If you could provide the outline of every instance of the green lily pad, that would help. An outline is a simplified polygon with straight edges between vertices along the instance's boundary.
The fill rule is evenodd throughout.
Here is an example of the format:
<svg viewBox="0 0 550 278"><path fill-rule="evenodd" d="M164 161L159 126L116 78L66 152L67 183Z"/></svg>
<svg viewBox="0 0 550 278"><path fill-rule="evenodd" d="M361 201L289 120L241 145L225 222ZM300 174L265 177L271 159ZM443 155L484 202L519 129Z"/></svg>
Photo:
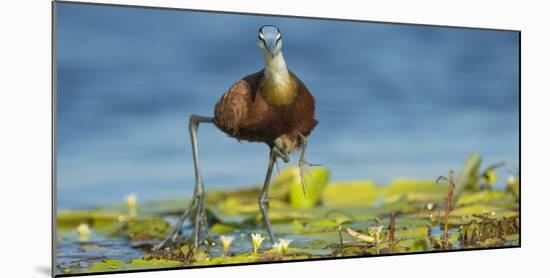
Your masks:
<svg viewBox="0 0 550 278"><path fill-rule="evenodd" d="M67 229L74 229L83 222L97 229L98 228L106 227L113 224L118 223L123 215L117 212L97 210L98 211L78 210L67 210L58 212L56 219L57 228L62 230Z"/></svg>
<svg viewBox="0 0 550 278"><path fill-rule="evenodd" d="M373 205L378 196L379 190L372 181L360 181L356 182L341 182L329 184L324 191L322 197L322 203L326 206L368 206Z"/></svg>
<svg viewBox="0 0 550 278"><path fill-rule="evenodd" d="M228 264L249 263L258 261L260 258L259 256L251 254L252 253L243 253L245 254L241 254L229 256L224 256L213 258L209 260L205 261L199 261L193 264L196 265L209 265Z"/></svg>
<svg viewBox="0 0 550 278"><path fill-rule="evenodd" d="M170 224L160 217L146 217L134 219L115 212L95 211L64 211L57 214L57 223L60 230L65 231L75 230L82 223L86 223L96 232L104 235L126 237L135 240L145 240L153 238L160 238L166 236L171 229Z"/></svg>
<svg viewBox="0 0 550 278"><path fill-rule="evenodd" d="M484 203L489 204L495 204L504 203L506 204L513 203L512 196L503 191L498 191L495 190L491 191L483 191L469 192L465 192L456 200L455 205L458 206L464 206L468 205Z"/></svg>
<svg viewBox="0 0 550 278"><path fill-rule="evenodd" d="M399 241L394 248L393 252L423 252L432 249L431 242L427 237L423 237L425 238L416 238L404 240Z"/></svg>
<svg viewBox="0 0 550 278"><path fill-rule="evenodd" d="M162 260L156 259L150 260L136 259L129 262L125 262L120 260L113 259L109 259L95 264L91 266L88 270L90 272L107 272L129 270L145 269L158 268L162 268L181 267L184 265L178 261L166 260Z"/></svg>
<svg viewBox="0 0 550 278"><path fill-rule="evenodd" d="M308 228L331 228L336 227L339 225L340 225L336 220L330 219L320 219L322 220L317 220L308 222L307 225Z"/></svg>
<svg viewBox="0 0 550 278"><path fill-rule="evenodd" d="M136 207L139 216L162 215L174 214L178 214L189 205L189 197L183 196L179 198L174 198L157 200L144 202L137 202ZM125 215L129 214L129 209L128 205L125 201L121 200L122 201L117 203L111 204L103 204L98 206L98 210L116 212L120 214Z"/></svg>
<svg viewBox="0 0 550 278"><path fill-rule="evenodd" d="M395 231L395 236L397 239L406 238L410 238L421 239L426 237L429 236L429 228L427 227L413 227L415 228L410 228L398 230Z"/></svg>
<svg viewBox="0 0 550 278"><path fill-rule="evenodd" d="M384 194L387 196L402 195L410 193L432 193L445 192L446 190L439 185L433 180L421 180L411 179L399 178L393 180L388 186L384 188Z"/></svg>
<svg viewBox="0 0 550 278"><path fill-rule="evenodd" d="M168 235L172 228L170 224L161 218L155 217L150 217L145 219L133 220L129 221L123 225L111 235L116 236L124 236L128 237L133 240L147 240L153 238L163 238Z"/></svg>
<svg viewBox="0 0 550 278"><path fill-rule="evenodd" d="M289 250L285 253L289 255L295 254L302 255L306 255L316 257L321 257L325 256L332 255L333 252L332 249L328 248L289 248Z"/></svg>
<svg viewBox="0 0 550 278"><path fill-rule="evenodd" d="M216 234L225 234L234 232L234 231L240 227L239 225L235 225L222 223L215 223L210 229L210 231Z"/></svg>

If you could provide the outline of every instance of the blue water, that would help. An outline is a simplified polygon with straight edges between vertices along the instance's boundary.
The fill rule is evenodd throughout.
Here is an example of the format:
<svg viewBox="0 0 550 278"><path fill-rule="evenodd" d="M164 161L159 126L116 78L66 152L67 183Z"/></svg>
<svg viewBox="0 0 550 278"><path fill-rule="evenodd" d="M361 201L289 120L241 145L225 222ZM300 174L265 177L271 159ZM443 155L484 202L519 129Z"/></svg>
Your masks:
<svg viewBox="0 0 550 278"><path fill-rule="evenodd" d="M394 177L434 178L452 169L459 170L469 153L480 153L484 163L503 161L519 163L519 130L518 33L511 32L317 20L85 5L58 3L56 31L57 97L57 165L58 207L63 208L78 208L122 200L128 193L135 192L140 200L188 195L193 189L193 167L187 127L189 114L212 115L214 105L227 88L239 78L262 68L263 62L257 44L257 29L264 24L276 24L283 34L283 51L289 67L304 81L316 98L319 124L310 137L308 155L310 161L331 168L333 180L372 179L379 183L389 183ZM203 173L207 189L261 184L266 171L268 151L264 145L255 143L237 143L212 126L202 125L199 136ZM501 170L499 184L504 183L506 172Z"/></svg>

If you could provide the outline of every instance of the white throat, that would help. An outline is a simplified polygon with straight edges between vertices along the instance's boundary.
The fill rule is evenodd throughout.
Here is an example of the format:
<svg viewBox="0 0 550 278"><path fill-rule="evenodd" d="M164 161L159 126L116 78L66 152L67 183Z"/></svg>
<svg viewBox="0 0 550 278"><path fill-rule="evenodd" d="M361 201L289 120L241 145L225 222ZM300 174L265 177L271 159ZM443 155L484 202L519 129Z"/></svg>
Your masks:
<svg viewBox="0 0 550 278"><path fill-rule="evenodd" d="M266 79L274 83L279 85L288 84L290 80L289 73L281 50L274 56L272 56L268 53L264 53L264 60L265 64L264 73Z"/></svg>

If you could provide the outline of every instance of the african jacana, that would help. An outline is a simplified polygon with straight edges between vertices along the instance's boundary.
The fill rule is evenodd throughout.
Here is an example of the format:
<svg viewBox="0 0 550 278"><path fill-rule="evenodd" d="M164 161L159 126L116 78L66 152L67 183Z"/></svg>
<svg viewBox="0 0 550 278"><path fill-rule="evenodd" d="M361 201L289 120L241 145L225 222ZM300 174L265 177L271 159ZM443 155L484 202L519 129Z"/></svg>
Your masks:
<svg viewBox="0 0 550 278"><path fill-rule="evenodd" d="M268 191L273 168L277 158L281 158L286 164L289 160L289 155L301 148L301 153L299 163L302 186L306 186L303 174L305 165L312 165L305 160L304 155L307 144L307 137L318 123L314 116L315 104L314 98L300 79L287 68L282 52L282 36L277 27L270 25L260 27L258 44L262 52L265 64L264 69L243 78L235 83L221 98L215 106L214 117L191 115L189 125L192 146L196 180L194 193L188 208L183 212L171 234L154 248L158 249L165 245L168 240L173 240L177 237L184 221L193 209L195 213L193 240L194 246L198 247L201 226L208 233L204 202L205 192L199 164L197 135L199 123L212 123L225 133L238 140L246 140L252 142L265 142L270 148L268 169L259 199L259 204L265 227L272 243L274 243L273 233L268 214Z"/></svg>

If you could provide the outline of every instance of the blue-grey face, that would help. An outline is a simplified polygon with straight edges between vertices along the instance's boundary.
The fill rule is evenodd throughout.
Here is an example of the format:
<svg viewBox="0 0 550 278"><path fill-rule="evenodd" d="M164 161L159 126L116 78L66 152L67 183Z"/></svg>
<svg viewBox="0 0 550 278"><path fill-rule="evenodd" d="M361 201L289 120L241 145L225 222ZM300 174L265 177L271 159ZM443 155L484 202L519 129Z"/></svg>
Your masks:
<svg viewBox="0 0 550 278"><path fill-rule="evenodd" d="M281 48L282 44L282 36L277 27L270 25L263 25L259 30L259 46L263 49L267 51L273 56L279 52Z"/></svg>

